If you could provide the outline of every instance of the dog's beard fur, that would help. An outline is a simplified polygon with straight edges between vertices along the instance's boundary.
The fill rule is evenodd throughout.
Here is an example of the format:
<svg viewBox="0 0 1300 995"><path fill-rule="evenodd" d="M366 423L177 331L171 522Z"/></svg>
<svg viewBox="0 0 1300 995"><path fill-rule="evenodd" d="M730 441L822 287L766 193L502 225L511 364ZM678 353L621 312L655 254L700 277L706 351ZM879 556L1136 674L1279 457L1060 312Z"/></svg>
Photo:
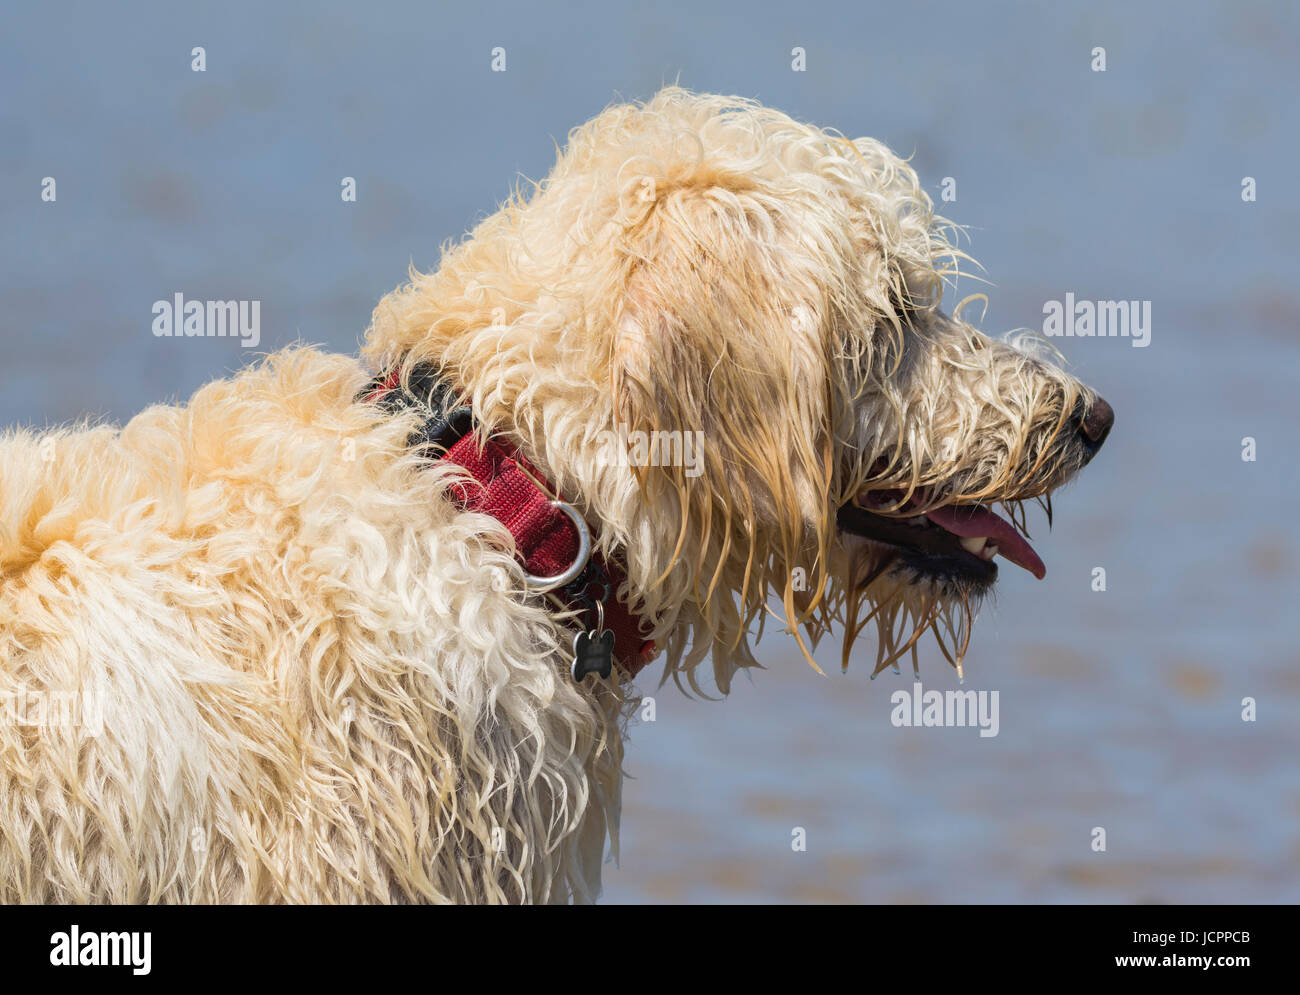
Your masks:
<svg viewBox="0 0 1300 995"><path fill-rule="evenodd" d="M1077 439L1076 412L1092 398L1078 382L1040 359L1052 347L1021 331L1008 344L990 340L962 321L928 307L912 314L885 351L887 369L871 378L861 429L867 457L857 462L844 502L853 506L858 495L887 495L874 512L899 519L920 516L939 506L1000 505L1005 518L1028 540L1028 503L1038 503L1052 524L1051 492L1072 477L1088 459ZM816 635L824 633L828 617L843 629L842 666L847 669L855 642L868 624L874 621L879 639L872 677L909 654L916 672L918 651L926 634L960 676L981 602L992 589L994 578L943 574L921 569L899 546L845 534L839 585L823 618L812 625ZM895 420L881 418L880 412L897 412Z"/></svg>
<svg viewBox="0 0 1300 995"><path fill-rule="evenodd" d="M823 597L790 591L778 592L787 606L786 623L798 638L800 626L809 638L799 646L815 668L809 652L830 632L842 633L841 665L846 671L861 636L873 624L877 638L872 677L910 655L913 671L919 674L918 652L927 637L960 676L980 606L993 587L994 578L951 575L918 566L905 548L861 536L841 527L832 554ZM1071 477L1083 463L1078 446L1071 441L1070 413L1082 397L1062 378L1052 403L1038 402L1024 439L1015 439L1005 455L988 443L997 426L985 426L980 433L985 446L948 447L961 456L945 460L931 457L921 473L915 451L908 451L905 431L886 454L866 458L844 474L852 482L827 508L832 520L857 504L854 496L872 493L890 495L875 511L896 520L913 519L943 505L995 505L1024 538L1031 538L1028 520L1030 504L1041 507L1051 527L1053 490ZM999 358L1014 365L1023 358L1008 351ZM872 471L858 484L863 466Z"/></svg>
<svg viewBox="0 0 1300 995"><path fill-rule="evenodd" d="M876 656L871 674L873 678L889 666L897 670L900 660L910 654L914 673L919 676L918 650L926 633L960 678L978 611L992 585L927 576L909 565L896 547L846 535L846 581L829 603L826 614L843 633L841 667L848 670L851 653L864 629L874 621L878 637ZM1006 516L1028 537L1023 501L1002 502ZM829 627L823 618L811 624L815 642ZM1051 508L1047 498L1043 508Z"/></svg>

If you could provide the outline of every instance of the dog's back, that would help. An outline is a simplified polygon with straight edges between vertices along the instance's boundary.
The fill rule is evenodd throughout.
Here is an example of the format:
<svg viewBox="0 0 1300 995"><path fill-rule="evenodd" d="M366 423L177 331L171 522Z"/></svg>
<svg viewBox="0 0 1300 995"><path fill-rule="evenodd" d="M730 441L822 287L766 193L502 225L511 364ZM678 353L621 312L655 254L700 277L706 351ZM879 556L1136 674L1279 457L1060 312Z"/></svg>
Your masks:
<svg viewBox="0 0 1300 995"><path fill-rule="evenodd" d="M551 624L500 583L510 559L487 521L460 512L442 496L442 476L418 465L403 447L408 426L353 400L366 375L353 360L298 349L198 392L187 407L151 407L123 428L10 435L0 441L0 782L0 901L351 901L555 899L592 889L604 831L598 788L588 775L601 721L590 699L555 672ZM606 753L604 778L616 793L617 762Z"/></svg>

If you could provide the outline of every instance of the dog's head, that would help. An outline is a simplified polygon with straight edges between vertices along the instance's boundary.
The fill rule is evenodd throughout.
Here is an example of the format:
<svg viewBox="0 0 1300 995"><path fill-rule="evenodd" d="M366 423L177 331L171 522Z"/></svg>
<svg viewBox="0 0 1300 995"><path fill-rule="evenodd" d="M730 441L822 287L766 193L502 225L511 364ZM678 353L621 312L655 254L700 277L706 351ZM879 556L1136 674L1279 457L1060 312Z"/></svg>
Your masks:
<svg viewBox="0 0 1300 995"><path fill-rule="evenodd" d="M368 351L378 362L436 360L461 384L481 421L517 435L559 486L601 525L601 542L626 560L637 606L659 623L671 670L688 674L711 651L717 683L725 689L735 667L753 663L745 638L775 594L790 625L815 639L835 623L845 628L845 654L870 617L880 633L877 671L932 631L948 659L959 664L979 600L995 582L1000 557L1042 576L1045 567L1024 536L1024 500L1048 497L1096 453L1113 420L1109 406L1027 343L996 341L939 308L944 284L964 258L909 165L872 139L849 140L753 103L670 88L644 105L614 106L573 132L553 171L528 197L517 196L444 257L441 267L386 298L376 311Z"/></svg>

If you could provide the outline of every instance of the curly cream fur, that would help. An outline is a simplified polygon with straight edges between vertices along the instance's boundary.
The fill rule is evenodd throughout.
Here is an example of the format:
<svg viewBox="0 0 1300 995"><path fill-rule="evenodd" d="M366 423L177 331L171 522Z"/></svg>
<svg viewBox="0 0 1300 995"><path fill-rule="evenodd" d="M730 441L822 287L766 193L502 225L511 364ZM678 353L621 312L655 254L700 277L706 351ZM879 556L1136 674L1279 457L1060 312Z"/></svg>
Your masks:
<svg viewBox="0 0 1300 995"><path fill-rule="evenodd" d="M595 898L603 849L616 845L624 718L631 704L619 677L577 685L566 676L566 631L525 591L508 535L496 521L461 511L444 493L452 471L423 463L404 446L414 416L389 417L355 399L368 373L353 360L296 348L198 392L185 407L151 407L122 428L12 433L0 440L0 700L79 701L79 720L0 723L0 901L144 902L548 901ZM899 618L930 626L952 600L885 574L876 549L838 534L835 511L865 486L899 488L930 501L1015 500L1048 492L1078 466L1061 429L1085 390L1069 376L939 311L942 284L963 258L908 165L872 139L848 140L747 101L665 89L646 105L616 105L573 133L548 179L508 203L377 307L364 353L372 369L439 363L486 428L509 436L598 529L600 546L627 563L628 599L652 624L670 675L695 687L705 658L724 692L736 668L754 664L747 642L772 593L784 604L787 624L816 638L834 622L856 637L863 603L880 608L881 650L897 656ZM601 434L618 428L702 431L704 471L620 465L601 450ZM807 593L789 582L797 566L811 572Z"/></svg>
<svg viewBox="0 0 1300 995"><path fill-rule="evenodd" d="M541 607L522 597L507 535L494 520L462 513L442 495L447 473L420 468L404 446L411 419L383 419L352 400L367 379L356 361L295 349L235 378L203 387L185 408L149 408L120 432L105 428L54 435L52 460L41 459L42 438L20 431L0 442L0 570L0 697L77 701L72 723L0 723L0 899L11 902L538 900L593 897L606 809L616 813L620 754L617 690L579 688L556 666L558 632Z"/></svg>

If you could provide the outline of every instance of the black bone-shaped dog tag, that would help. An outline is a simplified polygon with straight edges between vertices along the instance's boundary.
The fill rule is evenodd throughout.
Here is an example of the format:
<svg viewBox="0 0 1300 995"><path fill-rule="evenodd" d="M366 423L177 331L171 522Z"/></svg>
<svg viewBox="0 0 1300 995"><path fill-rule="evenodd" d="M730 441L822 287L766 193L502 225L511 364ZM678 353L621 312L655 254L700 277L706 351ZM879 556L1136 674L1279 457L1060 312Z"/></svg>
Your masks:
<svg viewBox="0 0 1300 995"><path fill-rule="evenodd" d="M590 673L596 673L603 679L609 677L612 671L613 648L615 639L612 630L604 630L597 632L580 632L575 635L574 646L573 677L579 683Z"/></svg>

